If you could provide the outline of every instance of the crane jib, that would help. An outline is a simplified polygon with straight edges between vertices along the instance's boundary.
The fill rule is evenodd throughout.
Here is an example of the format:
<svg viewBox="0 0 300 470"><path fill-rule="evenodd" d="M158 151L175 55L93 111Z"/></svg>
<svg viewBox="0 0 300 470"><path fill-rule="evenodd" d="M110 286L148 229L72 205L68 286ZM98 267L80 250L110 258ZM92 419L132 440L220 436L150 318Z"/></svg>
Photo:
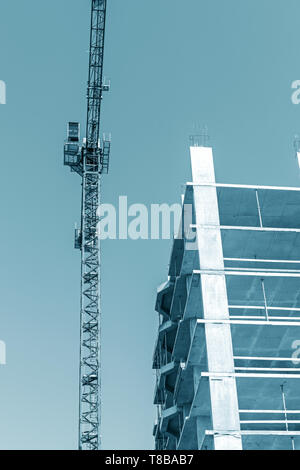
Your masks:
<svg viewBox="0 0 300 470"><path fill-rule="evenodd" d="M95 149L98 145L100 130L100 124L101 104L103 89L103 71L104 49L105 30L106 8L106 0L93 0L92 7L90 37L89 66L89 70L87 94L87 125L86 130L87 148Z"/></svg>

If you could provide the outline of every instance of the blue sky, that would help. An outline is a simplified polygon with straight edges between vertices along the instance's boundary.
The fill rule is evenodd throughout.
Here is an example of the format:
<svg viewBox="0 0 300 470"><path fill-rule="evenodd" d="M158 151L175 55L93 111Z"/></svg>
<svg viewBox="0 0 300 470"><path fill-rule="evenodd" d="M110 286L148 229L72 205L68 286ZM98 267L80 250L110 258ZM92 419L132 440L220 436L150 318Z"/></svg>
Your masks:
<svg viewBox="0 0 300 470"><path fill-rule="evenodd" d="M1 264L0 339L7 343L7 366L0 366L0 449L75 449L77 445L79 292L80 254L73 249L73 227L80 219L80 179L63 167L62 150L68 120L78 120L84 125L88 51L90 0L23 1L2 2L0 18L0 79L7 83L7 105L0 105L0 128ZM181 185L190 178L188 139L196 124L207 124L214 150L218 182L298 186L299 176L293 152L293 135L300 132L300 107L291 103L291 83L300 78L299 25L300 6L298 0L147 0L108 0L105 75L111 79L111 93L105 96L102 130L113 134L110 174L103 178L103 202L116 204L120 195L128 195L128 203L172 203L180 201ZM103 447L107 449L149 449L153 448L152 429L155 411L152 405L154 378L151 362L157 324L154 308L156 287L166 279L171 241L111 241L103 242Z"/></svg>

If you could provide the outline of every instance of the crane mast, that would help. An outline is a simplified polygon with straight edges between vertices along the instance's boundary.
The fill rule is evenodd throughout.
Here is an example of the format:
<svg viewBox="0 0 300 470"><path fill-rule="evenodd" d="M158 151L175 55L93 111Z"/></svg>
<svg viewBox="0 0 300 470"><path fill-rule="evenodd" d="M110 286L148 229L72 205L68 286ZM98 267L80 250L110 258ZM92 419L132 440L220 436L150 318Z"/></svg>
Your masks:
<svg viewBox="0 0 300 470"><path fill-rule="evenodd" d="M101 327L100 254L99 211L101 191L101 176L108 172L110 148L110 140L102 139L100 144L100 128L101 106L103 91L108 91L110 87L103 82L103 66L106 12L107 0L92 0L91 15L88 84L87 89L87 108L86 137L80 145L80 127L78 122L69 122L67 139L64 148L64 164L69 166L72 171L78 173L82 178L81 227L75 230L75 248L81 249L81 282L80 305L80 355L79 378L79 429L78 448L84 450L96 450L101 448Z"/></svg>

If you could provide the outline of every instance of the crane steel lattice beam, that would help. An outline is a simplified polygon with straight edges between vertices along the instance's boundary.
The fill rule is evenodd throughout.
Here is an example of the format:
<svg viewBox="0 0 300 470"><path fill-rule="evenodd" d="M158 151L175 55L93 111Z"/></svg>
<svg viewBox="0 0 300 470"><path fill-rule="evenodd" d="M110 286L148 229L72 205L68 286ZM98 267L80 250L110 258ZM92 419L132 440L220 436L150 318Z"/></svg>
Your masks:
<svg viewBox="0 0 300 470"><path fill-rule="evenodd" d="M101 448L101 365L100 360L101 344L100 339L101 329L100 290L100 241L98 229L101 186L101 174L108 172L110 141L103 140L100 146L99 142L101 106L103 91L107 91L110 87L103 83L103 65L106 11L106 0L92 0L88 81L87 96L87 109L86 138L80 148L79 143L79 124L73 122L68 125L68 138L65 144L65 164L82 176L82 195L81 228L75 230L75 247L81 249L81 287L80 340L79 423L79 449L94 450Z"/></svg>

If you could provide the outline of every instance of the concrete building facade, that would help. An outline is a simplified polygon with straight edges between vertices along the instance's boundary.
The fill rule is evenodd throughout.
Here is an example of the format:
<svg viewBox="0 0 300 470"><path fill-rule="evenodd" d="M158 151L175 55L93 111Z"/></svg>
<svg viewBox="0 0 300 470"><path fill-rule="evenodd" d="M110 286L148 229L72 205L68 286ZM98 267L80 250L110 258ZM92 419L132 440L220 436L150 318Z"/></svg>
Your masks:
<svg viewBox="0 0 300 470"><path fill-rule="evenodd" d="M224 184L216 184L212 149L208 147L190 147L192 182L186 184L183 199L182 226L184 233L173 240L167 281L157 291L156 308L160 321L153 359L153 367L156 371L156 383L154 397L158 415L153 431L156 449L184 450L195 449L209 450L274 449L300 449L300 189L277 187Z"/></svg>

